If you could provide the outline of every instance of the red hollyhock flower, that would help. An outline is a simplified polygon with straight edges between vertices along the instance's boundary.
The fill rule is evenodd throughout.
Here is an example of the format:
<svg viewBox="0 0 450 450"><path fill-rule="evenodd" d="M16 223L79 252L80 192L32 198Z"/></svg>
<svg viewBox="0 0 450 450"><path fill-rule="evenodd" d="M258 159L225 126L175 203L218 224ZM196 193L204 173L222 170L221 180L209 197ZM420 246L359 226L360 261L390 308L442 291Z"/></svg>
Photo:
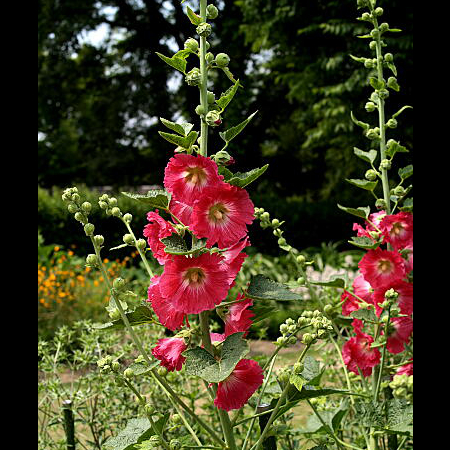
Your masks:
<svg viewBox="0 0 450 450"><path fill-rule="evenodd" d="M245 253L241 252L244 248L250 245L250 242L247 235L246 238L238 242L232 246L228 248L228 250L222 253L223 259L222 263L226 266L229 274L231 286L229 287L233 287L235 283L235 279L240 270L245 259L248 255Z"/></svg>
<svg viewBox="0 0 450 450"><path fill-rule="evenodd" d="M405 260L405 269L407 273L408 273L413 270L413 245L411 244L403 249L402 254L402 255Z"/></svg>
<svg viewBox="0 0 450 450"><path fill-rule="evenodd" d="M186 315L183 313L176 310L173 305L170 299L164 298L161 294L159 283L161 276L152 277L151 284L148 289L148 300L151 304L154 311L162 325L171 330L174 331L182 326Z"/></svg>
<svg viewBox="0 0 450 450"><path fill-rule="evenodd" d="M360 307L360 301L355 297L348 291L345 290L341 296L341 300L342 304L342 314L346 316L350 315L352 312L358 310Z"/></svg>
<svg viewBox="0 0 450 450"><path fill-rule="evenodd" d="M399 250L412 245L413 239L413 216L411 213L403 211L395 215L389 215L384 217L379 226L385 238L385 242L390 243L394 249Z"/></svg>
<svg viewBox="0 0 450 450"><path fill-rule="evenodd" d="M366 228L365 228L357 223L353 223L353 230L357 232L358 237L362 236L371 238L374 241L373 237L368 233L371 231L379 231L375 227L379 227L381 220L386 216L386 212L383 210L369 215L368 220L365 221Z"/></svg>
<svg viewBox="0 0 450 450"><path fill-rule="evenodd" d="M192 205L195 200L201 197L204 190L208 187L223 184L223 177L218 174L218 168L216 163L209 158L200 155L196 156L185 154L178 154L171 158L165 170L164 185L169 192L176 196L177 200L188 205Z"/></svg>
<svg viewBox="0 0 450 450"><path fill-rule="evenodd" d="M385 301L385 294L387 290L392 289L396 291L399 295L397 299L401 314L411 315L413 312L413 284L405 281L400 280L384 288L379 289L375 290L374 294L374 298L377 305Z"/></svg>
<svg viewBox="0 0 450 450"><path fill-rule="evenodd" d="M411 363L406 364L397 369L396 374L396 375L400 375L405 374L409 376L413 375L413 364L412 359L410 359Z"/></svg>
<svg viewBox="0 0 450 450"><path fill-rule="evenodd" d="M193 207L185 203L178 201L173 195L170 202L169 209L174 215L176 217L186 226L190 226L191 222L191 218L192 212Z"/></svg>
<svg viewBox="0 0 450 450"><path fill-rule="evenodd" d="M217 243L220 248L225 248L231 246L244 237L247 233L247 225L251 224L254 218L254 206L247 192L243 189L224 183L223 183L219 186L211 187L204 190L200 199L195 202L192 215L192 230L195 235L200 238L207 237L207 245L211 246Z"/></svg>
<svg viewBox="0 0 450 450"><path fill-rule="evenodd" d="M370 376L373 368L379 364L381 359L381 354L377 348L369 348L374 341L373 337L362 332L363 324L361 320L355 319L352 323L356 336L352 337L344 345L342 349L343 360L350 371L358 375L359 374L358 369L359 368L364 377Z"/></svg>
<svg viewBox="0 0 450 450"><path fill-rule="evenodd" d="M161 295L165 298L169 299L174 308L178 311L187 314L198 314L203 311L212 309L223 301L227 295L230 285L229 276L226 265L222 264L223 259L217 254L210 254L206 253L196 258L190 258L182 256L175 256L167 262L159 283Z"/></svg>
<svg viewBox="0 0 450 450"><path fill-rule="evenodd" d="M345 301L342 305L342 314L348 316L354 311L360 309L360 301L357 297L361 298L363 300L367 303L373 303L373 299L372 296L373 290L370 284L366 281L362 275L358 275L354 280L352 285L354 296L353 294L345 290L341 297L341 301Z"/></svg>
<svg viewBox="0 0 450 450"><path fill-rule="evenodd" d="M386 287L404 278L406 274L404 263L404 260L398 252L383 250L378 248L373 250L369 250L360 261L358 265L365 280L375 289Z"/></svg>
<svg viewBox="0 0 450 450"><path fill-rule="evenodd" d="M152 353L154 357L161 361L161 365L167 368L168 372L175 371L180 371L186 359L182 354L187 348L184 339L178 338L165 338L163 339L159 339L156 347L152 349Z"/></svg>
<svg viewBox="0 0 450 450"><path fill-rule="evenodd" d="M253 301L250 299L246 299L243 294L239 294L236 300L242 299L242 301L231 306L228 311L227 315L225 317L225 337L238 332L244 332L243 338L248 334L248 331L252 324L252 319L255 315L252 311L248 309L253 305Z"/></svg>
<svg viewBox="0 0 450 450"><path fill-rule="evenodd" d="M413 331L413 320L409 317L396 317L391 320L394 330L390 332L387 338L387 343L386 347L389 352L393 354L401 353L405 349L404 345L408 343L410 339L411 335Z"/></svg>
<svg viewBox="0 0 450 450"><path fill-rule="evenodd" d="M264 377L262 369L256 361L247 359L242 359L236 366L233 372L223 381L218 384L217 394L214 403L218 408L228 411L235 409L239 409L244 406L257 389L262 385Z"/></svg>
<svg viewBox="0 0 450 450"><path fill-rule="evenodd" d="M214 333L210 333L211 343L213 343L213 344L217 342L223 342L226 338L225 334Z"/></svg>
<svg viewBox="0 0 450 450"><path fill-rule="evenodd" d="M165 245L159 240L169 236L175 232L175 228L158 214L158 210L154 210L156 211L147 213L147 219L150 223L144 227L143 235L146 237L150 248L154 256L162 266L172 256L164 252Z"/></svg>

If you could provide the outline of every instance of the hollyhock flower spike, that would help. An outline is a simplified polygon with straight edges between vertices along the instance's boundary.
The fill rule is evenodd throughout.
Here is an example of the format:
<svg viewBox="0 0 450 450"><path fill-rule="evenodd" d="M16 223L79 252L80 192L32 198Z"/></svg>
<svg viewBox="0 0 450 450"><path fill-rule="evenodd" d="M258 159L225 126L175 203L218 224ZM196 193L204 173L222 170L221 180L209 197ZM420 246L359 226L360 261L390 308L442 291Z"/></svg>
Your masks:
<svg viewBox="0 0 450 450"><path fill-rule="evenodd" d="M385 294L387 290L392 289L398 293L397 303L400 309L401 314L411 315L413 312L413 284L411 283L400 280L384 288L379 289L375 290L374 294L375 304L378 305L385 301Z"/></svg>
<svg viewBox="0 0 450 450"><path fill-rule="evenodd" d="M164 298L161 294L159 283L161 276L156 276L152 278L151 283L148 289L148 302L150 302L154 311L162 325L171 330L174 331L182 326L186 317L185 314L175 309L170 299Z"/></svg>
<svg viewBox="0 0 450 450"><path fill-rule="evenodd" d="M150 223L144 227L143 235L147 238L147 241L154 257L158 260L159 264L164 265L166 261L170 258L170 254L166 254L164 250L165 246L160 240L176 232L175 228L158 214L158 210L154 210L156 211L147 213L147 219Z"/></svg>
<svg viewBox="0 0 450 450"><path fill-rule="evenodd" d="M250 225L254 219L254 206L247 192L243 189L224 183L219 186L207 188L202 192L202 197L195 202L192 215L192 230L195 235L200 238L207 238L207 245L210 247L216 243L221 248L228 248L247 235L247 225Z"/></svg>
<svg viewBox="0 0 450 450"><path fill-rule="evenodd" d="M366 334L362 331L363 325L362 320L355 319L352 323L356 335L348 340L344 345L342 349L343 360L350 371L358 375L359 373L358 369L360 369L364 377L370 376L373 368L379 364L381 359L381 355L378 349L370 347L374 340L372 336Z"/></svg>
<svg viewBox="0 0 450 450"><path fill-rule="evenodd" d="M264 377L262 369L256 361L247 359L242 359L236 366L233 372L223 381L218 384L217 394L214 403L218 408L228 411L242 408L258 388L262 385Z"/></svg>
<svg viewBox="0 0 450 450"><path fill-rule="evenodd" d="M382 231L386 242L390 243L394 249L399 250L411 246L413 242L413 215L408 212L401 212L397 214L385 216L380 223L380 228Z"/></svg>
<svg viewBox="0 0 450 450"><path fill-rule="evenodd" d="M159 283L161 295L165 298L169 299L174 308L178 311L185 314L198 314L204 311L212 309L226 298L230 285L230 278L227 270L227 266L222 264L223 258L217 254L210 254L206 253L196 258L189 258L182 256L174 256L171 260L167 262Z"/></svg>
<svg viewBox="0 0 450 450"><path fill-rule="evenodd" d="M218 168L216 163L209 158L200 155L196 156L185 154L178 154L170 159L168 164L165 170L164 185L169 192L172 193L179 202L192 206L193 202L202 196L205 189L209 187L213 187L223 183L223 177L218 174Z"/></svg>
<svg viewBox="0 0 450 450"><path fill-rule="evenodd" d="M406 274L404 260L398 252L383 250L378 248L373 250L369 250L364 256L358 264L361 272L365 280L375 289L386 287L406 277Z"/></svg>
<svg viewBox="0 0 450 450"><path fill-rule="evenodd" d="M186 359L186 358L181 355L188 348L183 339L179 338L165 338L163 339L159 339L156 347L152 349L152 353L155 358L161 361L161 365L166 368L169 372L174 371L180 371Z"/></svg>

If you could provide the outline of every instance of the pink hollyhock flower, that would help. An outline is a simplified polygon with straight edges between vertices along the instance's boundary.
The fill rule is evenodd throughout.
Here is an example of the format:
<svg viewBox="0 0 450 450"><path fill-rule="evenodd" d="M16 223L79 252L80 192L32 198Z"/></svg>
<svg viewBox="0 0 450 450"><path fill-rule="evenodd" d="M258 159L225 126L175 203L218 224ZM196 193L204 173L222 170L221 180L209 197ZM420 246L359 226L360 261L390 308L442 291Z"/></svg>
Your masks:
<svg viewBox="0 0 450 450"><path fill-rule="evenodd" d="M158 317L160 323L170 330L174 331L182 326L186 316L185 314L176 310L173 305L170 299L164 298L161 294L159 283L161 278L162 277L158 275L152 278L151 283L148 289L148 302L150 302L155 313Z"/></svg>
<svg viewBox="0 0 450 450"><path fill-rule="evenodd" d="M257 389L261 386L264 378L262 369L256 361L247 359L242 359L236 366L233 372L223 381L218 384L217 394L214 403L218 408L228 411L235 409L239 409L244 406Z"/></svg>
<svg viewBox="0 0 450 450"><path fill-rule="evenodd" d="M222 264L223 258L216 254L206 253L196 258L190 258L182 256L175 256L167 262L159 283L161 293L163 297L169 299L175 309L180 312L187 314L198 314L203 311L212 309L226 298L230 285L229 275L227 270L227 266Z"/></svg>
<svg viewBox="0 0 450 450"><path fill-rule="evenodd" d="M185 203L178 201L173 195L170 202L169 209L185 226L190 226L191 222L191 218L193 207Z"/></svg>
<svg viewBox="0 0 450 450"><path fill-rule="evenodd" d="M374 340L372 336L365 334L362 330L363 324L361 320L355 319L352 323L356 335L348 340L344 345L342 349L343 360L350 371L358 375L359 374L358 369L359 368L364 377L370 376L373 368L379 364L381 359L381 355L378 349L370 347Z"/></svg>
<svg viewBox="0 0 450 450"><path fill-rule="evenodd" d="M164 248L165 248L164 244L160 240L160 239L167 237L176 232L175 228L158 214L158 210L154 210L156 211L147 213L147 219L150 223L144 227L143 235L146 237L150 248L154 256L162 266L169 259L171 255L165 253Z"/></svg>
<svg viewBox="0 0 450 450"><path fill-rule="evenodd" d="M223 342L226 338L225 334L214 333L210 333L211 343L213 343L213 344L217 342Z"/></svg>
<svg viewBox="0 0 450 450"><path fill-rule="evenodd" d="M383 210L369 215L368 220L365 221L366 228L365 228L357 223L353 223L353 230L357 232L358 237L362 236L370 238L374 240L372 236L368 232L375 231L379 231L375 227L379 227L381 220L386 216L386 212Z"/></svg>
<svg viewBox="0 0 450 450"><path fill-rule="evenodd" d="M398 252L383 250L379 248L373 250L369 250L360 261L358 265L365 280L375 289L386 287L404 278L406 273L403 259Z"/></svg>
<svg viewBox="0 0 450 450"><path fill-rule="evenodd" d="M401 314L411 315L413 312L413 284L405 281L400 280L384 288L379 289L375 290L374 296L376 304L377 305L385 301L385 292L391 288L399 294L397 300L400 310Z"/></svg>
<svg viewBox="0 0 450 450"><path fill-rule="evenodd" d="M373 300L372 296L373 290L370 284L366 281L362 275L358 275L354 280L352 285L354 296L353 294L345 290L341 297L341 301L345 301L342 305L342 314L347 316L352 312L360 308L360 301L357 297L361 298L363 300L367 303L373 304Z"/></svg>
<svg viewBox="0 0 450 450"><path fill-rule="evenodd" d="M411 213L403 211L397 214L385 216L380 223L380 228L384 235L385 241L391 244L394 249L398 250L412 245L413 239L413 216Z"/></svg>
<svg viewBox="0 0 450 450"><path fill-rule="evenodd" d="M250 245L250 242L247 235L246 238L238 242L232 246L228 248L228 250L222 253L223 259L223 264L226 265L230 278L231 287L233 287L235 283L234 281L241 268L243 263L248 254L241 252L244 248Z"/></svg>
<svg viewBox="0 0 450 450"><path fill-rule="evenodd" d="M392 323L394 329L393 332L389 332L387 339L387 343L386 347L389 352L393 354L397 354L402 352L405 348L404 346L409 342L411 335L413 331L413 320L409 317L396 317L391 320L391 325Z"/></svg>
<svg viewBox="0 0 450 450"><path fill-rule="evenodd" d="M404 365L398 368L396 372L396 375L400 375L405 374L409 376L413 375L413 363L411 358L410 360L411 362Z"/></svg>
<svg viewBox="0 0 450 450"><path fill-rule="evenodd" d="M184 339L178 338L165 338L163 339L159 339L156 347L152 349L152 353L154 357L161 361L161 365L167 368L168 372L175 371L180 371L186 359L182 354L187 348Z"/></svg>
<svg viewBox="0 0 450 450"><path fill-rule="evenodd" d="M203 195L203 191L208 187L223 184L223 177L218 174L218 168L216 163L209 158L200 155L196 156L185 154L178 154L171 158L165 170L164 185L168 191L174 195L178 201L190 205L197 199Z"/></svg>
<svg viewBox="0 0 450 450"><path fill-rule="evenodd" d="M402 254L403 257L405 261L405 269L407 273L408 273L413 270L413 245L411 244L403 249Z"/></svg>
<svg viewBox="0 0 450 450"><path fill-rule="evenodd" d="M345 290L341 296L342 308L342 314L346 316L350 315L353 311L359 310L360 306L360 301L355 297L348 291Z"/></svg>
<svg viewBox="0 0 450 450"><path fill-rule="evenodd" d="M231 246L244 237L247 233L247 225L251 224L254 218L254 206L247 192L243 189L224 183L223 183L219 186L215 186L204 190L200 199L195 202L192 215L192 230L195 235L200 238L207 237L207 245L211 246L217 243L220 248L225 248Z"/></svg>
<svg viewBox="0 0 450 450"><path fill-rule="evenodd" d="M226 316L225 317L225 337L238 332L244 332L243 338L247 336L249 329L253 323L252 318L256 315L249 309L253 304L253 300L245 298L243 294L238 294L237 300L243 299L238 303L234 304L230 307Z"/></svg>

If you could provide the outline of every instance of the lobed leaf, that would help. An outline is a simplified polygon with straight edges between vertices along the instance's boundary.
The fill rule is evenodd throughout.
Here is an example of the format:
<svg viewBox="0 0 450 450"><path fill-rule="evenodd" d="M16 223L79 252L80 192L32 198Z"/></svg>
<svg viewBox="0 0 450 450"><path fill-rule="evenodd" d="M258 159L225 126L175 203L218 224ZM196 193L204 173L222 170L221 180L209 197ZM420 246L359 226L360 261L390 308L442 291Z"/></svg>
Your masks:
<svg viewBox="0 0 450 450"><path fill-rule="evenodd" d="M234 85L229 88L226 92L221 94L220 98L216 101L217 105L222 109L222 112L231 101L236 93L239 85L239 80L238 80L234 82Z"/></svg>
<svg viewBox="0 0 450 450"><path fill-rule="evenodd" d="M171 198L171 194L164 190L156 189L154 190L149 190L146 195L142 194L132 193L126 192L122 192L122 194L129 198L133 199L145 204L150 207L155 208L167 209Z"/></svg>
<svg viewBox="0 0 450 450"><path fill-rule="evenodd" d="M363 179L346 179L346 181L355 186L369 191L373 191L376 187L378 183L378 181L371 181Z"/></svg>
<svg viewBox="0 0 450 450"><path fill-rule="evenodd" d="M339 204L336 205L342 210L350 214L361 218L366 219L369 217L370 213L370 207L359 207L355 209L356 208L345 207Z"/></svg>
<svg viewBox="0 0 450 450"><path fill-rule="evenodd" d="M252 114L246 119L242 122L236 126L229 129L224 132L219 132L220 137L226 142L228 143L229 142L237 136L246 126L251 120L257 112L257 111Z"/></svg>
<svg viewBox="0 0 450 450"><path fill-rule="evenodd" d="M158 131L161 137L162 137L169 142L185 149L189 149L194 143L198 137L198 132L192 131L185 137L169 133Z"/></svg>
<svg viewBox="0 0 450 450"><path fill-rule="evenodd" d="M354 154L358 157L369 163L373 164L376 158L378 153L377 150L372 149L366 152L354 147Z"/></svg>
<svg viewBox="0 0 450 450"><path fill-rule="evenodd" d="M157 55L165 62L172 67L186 75L186 71L187 61L183 58L175 56L171 58L165 56L160 53L156 52Z"/></svg>
<svg viewBox="0 0 450 450"><path fill-rule="evenodd" d="M189 134L192 129L194 125L189 123L175 123L163 118L160 118L160 121L168 128L185 137Z"/></svg>
<svg viewBox="0 0 450 450"><path fill-rule="evenodd" d="M251 278L249 286L245 292L246 297L256 300L264 300L287 301L299 301L304 299L301 295L290 290L283 284L274 281L263 275L259 274Z"/></svg>
<svg viewBox="0 0 450 450"><path fill-rule="evenodd" d="M224 181L232 185L242 188L244 188L252 182L258 178L266 171L269 166L267 163L266 165L260 168L256 168L244 173L239 172L233 173L230 170L223 166L219 167L219 174L224 176Z"/></svg>
<svg viewBox="0 0 450 450"><path fill-rule="evenodd" d="M366 236L353 236L348 242L351 244L363 249L367 250L371 249L375 249L380 246L380 242L374 242L373 240Z"/></svg>
<svg viewBox="0 0 450 450"><path fill-rule="evenodd" d="M398 170L398 174L402 180L406 180L408 178L413 175L413 165L409 165L405 167Z"/></svg>

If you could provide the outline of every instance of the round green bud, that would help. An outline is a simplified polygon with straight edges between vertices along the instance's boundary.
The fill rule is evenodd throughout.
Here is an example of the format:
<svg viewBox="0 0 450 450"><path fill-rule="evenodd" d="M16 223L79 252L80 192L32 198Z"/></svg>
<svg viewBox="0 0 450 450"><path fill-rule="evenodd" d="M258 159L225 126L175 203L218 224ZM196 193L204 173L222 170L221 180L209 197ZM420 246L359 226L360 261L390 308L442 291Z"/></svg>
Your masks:
<svg viewBox="0 0 450 450"><path fill-rule="evenodd" d="M157 435L154 435L150 437L149 441L154 445L159 445L163 442L162 441L161 437Z"/></svg>
<svg viewBox="0 0 450 450"><path fill-rule="evenodd" d="M298 255L296 259L297 263L301 265L305 264L306 260L305 256L303 255Z"/></svg>
<svg viewBox="0 0 450 450"><path fill-rule="evenodd" d="M196 114L201 115L205 115L206 111L206 110L203 105L198 105L195 109Z"/></svg>
<svg viewBox="0 0 450 450"><path fill-rule="evenodd" d="M105 373L109 372L111 370L111 366L109 364L105 364L107 365L103 365L101 368L101 371Z"/></svg>
<svg viewBox="0 0 450 450"><path fill-rule="evenodd" d="M391 167L391 161L387 159L383 159L380 163L380 169L383 170L389 170Z"/></svg>
<svg viewBox="0 0 450 450"><path fill-rule="evenodd" d="M302 373L300 372L303 372L304 368L304 364L300 362L298 362L294 364L293 369L294 373L298 375Z"/></svg>
<svg viewBox="0 0 450 450"><path fill-rule="evenodd" d="M119 310L116 308L108 312L110 318L113 320L117 320L120 319L121 315Z"/></svg>
<svg viewBox="0 0 450 450"><path fill-rule="evenodd" d="M297 283L300 285L304 285L306 280L305 279L304 277L300 277L297 279Z"/></svg>
<svg viewBox="0 0 450 450"><path fill-rule="evenodd" d="M179 440L175 439L172 439L169 445L171 450L178 450L182 448L182 444Z"/></svg>
<svg viewBox="0 0 450 450"><path fill-rule="evenodd" d="M167 368L166 368L162 366L160 366L157 371L158 375L162 377L165 377L168 373L168 372Z"/></svg>
<svg viewBox="0 0 450 450"><path fill-rule="evenodd" d="M202 37L207 37L211 34L212 30L211 25L205 22L204 22L197 26L196 30L198 35Z"/></svg>
<svg viewBox="0 0 450 450"><path fill-rule="evenodd" d="M144 410L146 414L151 415L153 415L154 414L156 410L154 406L152 404L148 403L147 402L144 406Z"/></svg>
<svg viewBox="0 0 450 450"><path fill-rule="evenodd" d="M92 205L91 203L86 201L81 205L81 209L86 213L88 214L92 209Z"/></svg>
<svg viewBox="0 0 450 450"><path fill-rule="evenodd" d="M306 345L311 344L314 339L314 335L309 333L305 333L302 338L301 342Z"/></svg>
<svg viewBox="0 0 450 450"><path fill-rule="evenodd" d="M288 344L290 345L294 345L296 344L297 340L296 336L290 336L288 340Z"/></svg>
<svg viewBox="0 0 450 450"><path fill-rule="evenodd" d="M214 60L215 59L213 53L209 52L205 54L205 59L207 63L207 64L211 64Z"/></svg>
<svg viewBox="0 0 450 450"><path fill-rule="evenodd" d="M371 169L368 169L365 174L365 178L370 181L375 181L377 178L377 172L375 170Z"/></svg>
<svg viewBox="0 0 450 450"><path fill-rule="evenodd" d="M384 11L383 9L384 8L378 7L374 10L374 14L379 17L380 16L382 15Z"/></svg>
<svg viewBox="0 0 450 450"><path fill-rule="evenodd" d="M80 201L80 197L77 193L73 193L71 197L72 201L76 203L78 203Z"/></svg>
<svg viewBox="0 0 450 450"><path fill-rule="evenodd" d="M113 207L111 210L111 215L118 217L121 215L121 212L119 208L117 207Z"/></svg>
<svg viewBox="0 0 450 450"><path fill-rule="evenodd" d="M393 61L393 57L392 53L386 53L384 56L384 60L387 62L391 62Z"/></svg>
<svg viewBox="0 0 450 450"><path fill-rule="evenodd" d="M123 373L124 377L128 379L132 379L133 378L135 374L133 370L131 368L127 368Z"/></svg>
<svg viewBox="0 0 450 450"><path fill-rule="evenodd" d="M378 94L381 99L384 99L389 97L389 91L386 89L382 89L378 91Z"/></svg>
<svg viewBox="0 0 450 450"><path fill-rule="evenodd" d="M324 313L327 314L331 313L333 309L333 306L329 304L328 304L324 306Z"/></svg>
<svg viewBox="0 0 450 450"><path fill-rule="evenodd" d="M188 72L185 77L185 79L186 83L190 86L199 86L201 82L201 73L199 68L194 68Z"/></svg>
<svg viewBox="0 0 450 450"><path fill-rule="evenodd" d="M130 213L126 213L123 217L123 220L127 223L131 223L132 219L132 215Z"/></svg>
<svg viewBox="0 0 450 450"><path fill-rule="evenodd" d="M179 414L175 414L171 417L171 421L175 424L179 424L183 423L181 416Z"/></svg>
<svg viewBox="0 0 450 450"><path fill-rule="evenodd" d="M91 223L86 223L84 226L84 230L86 235L88 236L92 236L94 232L95 228L95 226Z"/></svg>
<svg viewBox="0 0 450 450"><path fill-rule="evenodd" d="M366 21L370 21L371 19L371 14L367 12L364 12L361 17L362 20Z"/></svg>
<svg viewBox="0 0 450 450"><path fill-rule="evenodd" d="M215 94L213 92L209 91L207 93L207 100L209 105L210 103L210 105L215 103Z"/></svg>
<svg viewBox="0 0 450 450"><path fill-rule="evenodd" d="M280 325L280 332L284 335L288 333L288 328L290 327L286 324L284 323Z"/></svg>
<svg viewBox="0 0 450 450"><path fill-rule="evenodd" d="M209 126L215 127L218 126L222 123L222 119L218 111L209 111L206 115L205 120Z"/></svg>
<svg viewBox="0 0 450 450"><path fill-rule="evenodd" d="M364 62L364 66L369 69L371 69L375 67L375 66L372 60L370 59L366 59Z"/></svg>
<svg viewBox="0 0 450 450"><path fill-rule="evenodd" d="M372 112L377 108L376 104L370 101L365 104L365 108L367 112Z"/></svg>
<svg viewBox="0 0 450 450"><path fill-rule="evenodd" d="M136 241L136 247L142 250L146 250L145 249L147 245L147 242L145 240L141 238Z"/></svg>
<svg viewBox="0 0 450 450"><path fill-rule="evenodd" d="M120 363L118 361L114 361L111 365L111 367L114 372L118 372L120 369Z"/></svg>
<svg viewBox="0 0 450 450"><path fill-rule="evenodd" d="M281 238L278 239L278 245L281 246L285 246L287 242L286 239L281 237Z"/></svg>
<svg viewBox="0 0 450 450"><path fill-rule="evenodd" d="M379 29L382 33L387 31L388 29L389 31L389 24L385 22L379 25Z"/></svg>
<svg viewBox="0 0 450 450"><path fill-rule="evenodd" d="M87 223L87 220L84 214L80 212L76 212L74 216L75 219L80 222L84 224Z"/></svg>
<svg viewBox="0 0 450 450"><path fill-rule="evenodd" d="M369 46L370 49L372 50L376 50L377 43L375 42L377 41L370 41Z"/></svg>
<svg viewBox="0 0 450 450"><path fill-rule="evenodd" d="M104 241L104 237L101 235L95 235L93 239L96 244L101 246L102 244L103 246Z"/></svg>
<svg viewBox="0 0 450 450"><path fill-rule="evenodd" d="M398 123L396 119L392 119L392 118L388 120L386 124L387 127L392 129L397 127Z"/></svg>
<svg viewBox="0 0 450 450"><path fill-rule="evenodd" d="M108 203L104 201L99 201L98 203L100 208L103 209L107 209L108 207Z"/></svg>
<svg viewBox="0 0 450 450"><path fill-rule="evenodd" d="M112 207L117 206L118 202L116 198L115 197L111 197L110 199L109 197L109 206Z"/></svg>
<svg viewBox="0 0 450 450"><path fill-rule="evenodd" d="M380 136L379 135L376 131L375 129L370 129L366 131L365 135L368 139L372 140L379 139Z"/></svg>
<svg viewBox="0 0 450 450"><path fill-rule="evenodd" d="M227 165L232 159L231 155L228 152L224 150L221 150L218 152L212 157L217 164L220 165Z"/></svg>
<svg viewBox="0 0 450 450"><path fill-rule="evenodd" d="M130 234L125 234L123 237L123 242L129 245L135 244L134 243L134 239L132 235Z"/></svg>
<svg viewBox="0 0 450 450"><path fill-rule="evenodd" d="M278 237L281 237L283 233L284 232L280 229L278 228L273 230L273 234Z"/></svg>
<svg viewBox="0 0 450 450"><path fill-rule="evenodd" d="M184 48L194 52L197 52L199 48L199 44L198 41L192 38L190 38L186 40L184 44Z"/></svg>
<svg viewBox="0 0 450 450"><path fill-rule="evenodd" d="M280 225L280 221L277 219L273 219L272 222L272 226L274 227L278 227Z"/></svg>
<svg viewBox="0 0 450 450"><path fill-rule="evenodd" d="M74 203L72 202L67 205L67 207L68 211L72 214L75 214L78 210L79 209L77 205Z"/></svg>
<svg viewBox="0 0 450 450"><path fill-rule="evenodd" d="M385 209L386 207L386 203L384 199L378 198L375 203L375 207L380 210Z"/></svg>
<svg viewBox="0 0 450 450"><path fill-rule="evenodd" d="M114 278L113 284L113 288L119 291L124 289L123 288L125 287L126 283L126 282L123 278L119 277L115 279Z"/></svg>
<svg viewBox="0 0 450 450"><path fill-rule="evenodd" d="M230 59L228 55L224 53L220 53L216 56L215 61L217 65L217 66L223 68L228 66L230 61Z"/></svg>
<svg viewBox="0 0 450 450"><path fill-rule="evenodd" d="M217 18L219 13L217 7L211 4L210 3L207 7L206 12L207 10L207 18L212 20Z"/></svg>
<svg viewBox="0 0 450 450"><path fill-rule="evenodd" d="M98 264L98 260L97 255L93 254L89 254L86 258L86 264L89 266L96 267Z"/></svg>
<svg viewBox="0 0 450 450"><path fill-rule="evenodd" d="M209 50L211 46L211 45L207 40L206 42L206 50Z"/></svg>
<svg viewBox="0 0 450 450"><path fill-rule="evenodd" d="M289 382L290 376L289 372L287 370L283 369L277 374L278 381L279 380L282 384Z"/></svg>
<svg viewBox="0 0 450 450"><path fill-rule="evenodd" d="M405 188L404 190L403 186L398 186L393 190L393 194L400 197L404 196L406 193Z"/></svg>
<svg viewBox="0 0 450 450"><path fill-rule="evenodd" d="M378 30L374 29L370 32L370 35L375 39L376 39L380 37L380 32Z"/></svg>
<svg viewBox="0 0 450 450"><path fill-rule="evenodd" d="M268 221L270 218L270 214L267 212L263 212L265 213L261 214L261 220Z"/></svg>

